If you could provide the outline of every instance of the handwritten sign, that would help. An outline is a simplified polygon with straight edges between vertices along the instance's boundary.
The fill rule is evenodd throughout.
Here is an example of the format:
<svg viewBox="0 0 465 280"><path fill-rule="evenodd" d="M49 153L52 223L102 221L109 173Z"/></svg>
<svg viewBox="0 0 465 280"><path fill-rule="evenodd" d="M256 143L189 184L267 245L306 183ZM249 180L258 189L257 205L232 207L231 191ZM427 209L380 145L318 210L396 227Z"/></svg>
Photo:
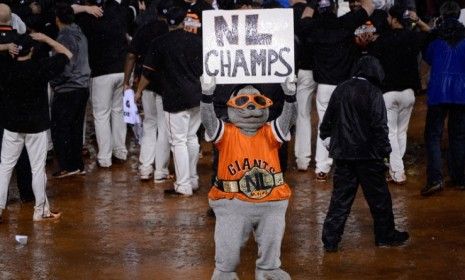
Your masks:
<svg viewBox="0 0 465 280"><path fill-rule="evenodd" d="M203 11L202 19L203 33L203 66L204 74L216 77L217 84L267 83L280 83L285 81L286 77L295 73L294 52L294 36L293 13L292 9L261 9L259 10L234 10L230 11L220 10L213 10Z"/></svg>

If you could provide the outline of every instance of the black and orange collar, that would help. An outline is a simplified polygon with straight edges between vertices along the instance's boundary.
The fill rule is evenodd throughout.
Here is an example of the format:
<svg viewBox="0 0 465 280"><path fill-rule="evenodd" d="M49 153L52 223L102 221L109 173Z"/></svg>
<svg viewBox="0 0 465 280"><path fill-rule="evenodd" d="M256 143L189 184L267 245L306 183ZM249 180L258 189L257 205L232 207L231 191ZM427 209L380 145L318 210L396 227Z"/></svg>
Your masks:
<svg viewBox="0 0 465 280"><path fill-rule="evenodd" d="M0 31L12 31L13 29L11 26L7 25L0 25Z"/></svg>

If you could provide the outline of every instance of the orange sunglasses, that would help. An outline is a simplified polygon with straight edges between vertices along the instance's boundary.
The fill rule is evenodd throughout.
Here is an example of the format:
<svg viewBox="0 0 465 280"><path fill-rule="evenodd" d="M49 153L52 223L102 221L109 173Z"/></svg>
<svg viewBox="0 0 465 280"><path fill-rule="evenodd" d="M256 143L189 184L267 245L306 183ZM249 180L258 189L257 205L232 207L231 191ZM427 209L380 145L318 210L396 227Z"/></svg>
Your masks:
<svg viewBox="0 0 465 280"><path fill-rule="evenodd" d="M273 104L272 100L268 98L267 97L257 93L258 94L244 94L236 96L228 100L227 104L228 106L236 108L241 109L245 108L250 102L254 104L255 105L257 109L263 109L269 107Z"/></svg>

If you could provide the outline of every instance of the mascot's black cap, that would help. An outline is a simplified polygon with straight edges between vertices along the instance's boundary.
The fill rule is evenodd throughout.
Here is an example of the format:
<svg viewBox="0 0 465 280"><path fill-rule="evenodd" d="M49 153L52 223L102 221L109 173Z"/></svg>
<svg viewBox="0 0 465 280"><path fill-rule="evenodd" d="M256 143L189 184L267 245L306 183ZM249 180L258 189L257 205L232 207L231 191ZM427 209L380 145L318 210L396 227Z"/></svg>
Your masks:
<svg viewBox="0 0 465 280"><path fill-rule="evenodd" d="M20 57L28 55L31 50L34 46L35 45L35 41L27 34L21 34L23 35L19 35L14 42L18 47L19 51L17 56Z"/></svg>

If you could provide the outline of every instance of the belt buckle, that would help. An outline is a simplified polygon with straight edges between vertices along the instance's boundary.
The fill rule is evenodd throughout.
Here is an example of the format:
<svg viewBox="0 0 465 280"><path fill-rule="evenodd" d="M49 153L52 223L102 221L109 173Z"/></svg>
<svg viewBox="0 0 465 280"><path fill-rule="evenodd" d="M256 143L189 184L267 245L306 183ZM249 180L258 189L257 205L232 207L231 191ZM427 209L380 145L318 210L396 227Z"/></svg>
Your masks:
<svg viewBox="0 0 465 280"><path fill-rule="evenodd" d="M223 190L226 192L232 193L236 193L240 191L239 190L238 183L235 181L224 181L223 184Z"/></svg>

